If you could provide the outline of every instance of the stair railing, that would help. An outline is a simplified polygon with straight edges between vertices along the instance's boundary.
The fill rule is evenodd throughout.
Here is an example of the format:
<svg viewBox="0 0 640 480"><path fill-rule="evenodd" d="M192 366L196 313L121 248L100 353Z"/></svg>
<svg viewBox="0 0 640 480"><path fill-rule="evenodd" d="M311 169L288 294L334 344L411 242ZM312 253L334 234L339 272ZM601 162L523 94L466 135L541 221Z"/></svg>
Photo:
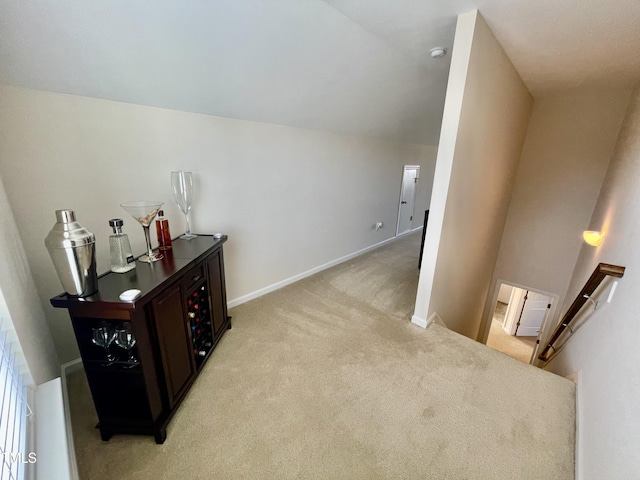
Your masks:
<svg viewBox="0 0 640 480"><path fill-rule="evenodd" d="M605 278L609 276L620 278L624 275L625 267L601 263L596 268L572 304L569 308L556 328L546 346L537 358L546 362L551 358L548 354L551 349L554 353L559 349L554 346L568 327L573 335L571 326L576 316L586 302L591 299L591 296Z"/></svg>

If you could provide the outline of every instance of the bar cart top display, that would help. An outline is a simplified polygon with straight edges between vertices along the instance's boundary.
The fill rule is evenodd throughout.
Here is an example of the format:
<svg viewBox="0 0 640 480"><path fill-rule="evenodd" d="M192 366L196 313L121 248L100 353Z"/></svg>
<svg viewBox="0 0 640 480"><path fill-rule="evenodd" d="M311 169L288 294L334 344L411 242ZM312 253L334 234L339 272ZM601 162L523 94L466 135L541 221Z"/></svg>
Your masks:
<svg viewBox="0 0 640 480"><path fill-rule="evenodd" d="M68 309L99 420L98 428L104 441L117 433L146 434L154 436L157 443L164 443L168 423L225 331L231 328L231 320L228 316L222 247L228 236L200 235L190 240L175 239L162 260L152 263L138 263L137 268L125 273L105 273L98 278L98 292L90 296L79 298L63 294L51 298L53 307ZM132 301L120 300L121 293L133 289L140 290L140 295ZM121 340L112 342L118 336Z"/></svg>
<svg viewBox="0 0 640 480"><path fill-rule="evenodd" d="M211 235L201 235L191 240L185 240L175 239L165 261L148 265L139 263L139 268L123 274L107 272L99 276L99 288L96 294L86 297L74 297L63 293L51 299L51 304L58 308L69 308L70 304L77 302L82 303L109 303L114 308L129 310L133 310L148 302L158 288L162 286L166 280L201 259L209 250L226 242L228 237L224 235L217 240ZM141 289L141 296L133 301L122 301L119 297L122 292L131 289Z"/></svg>

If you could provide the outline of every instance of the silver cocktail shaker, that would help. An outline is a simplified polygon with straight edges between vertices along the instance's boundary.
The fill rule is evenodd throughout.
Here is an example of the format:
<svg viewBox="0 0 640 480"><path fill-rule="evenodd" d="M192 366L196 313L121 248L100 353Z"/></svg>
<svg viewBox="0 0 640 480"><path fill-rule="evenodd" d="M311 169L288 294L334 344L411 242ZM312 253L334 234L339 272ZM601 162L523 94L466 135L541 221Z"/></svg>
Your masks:
<svg viewBox="0 0 640 480"><path fill-rule="evenodd" d="M57 274L65 290L69 295L83 297L94 294L98 289L95 253L95 236L79 223L77 223L74 210L55 210L57 222L44 240Z"/></svg>

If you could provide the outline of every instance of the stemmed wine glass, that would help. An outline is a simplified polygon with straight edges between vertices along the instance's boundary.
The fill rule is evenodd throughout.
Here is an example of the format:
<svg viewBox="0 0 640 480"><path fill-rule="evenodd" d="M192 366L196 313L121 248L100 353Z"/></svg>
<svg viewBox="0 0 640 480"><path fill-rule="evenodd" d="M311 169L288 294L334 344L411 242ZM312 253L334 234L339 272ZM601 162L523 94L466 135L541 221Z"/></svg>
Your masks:
<svg viewBox="0 0 640 480"><path fill-rule="evenodd" d="M106 356L106 360L105 365L110 365L114 363L116 359L114 355L111 352L109 347L114 340L115 336L115 332L105 325L100 327L92 329L92 342L96 345L105 349Z"/></svg>
<svg viewBox="0 0 640 480"><path fill-rule="evenodd" d="M115 335L115 343L121 348L127 351L128 355L127 364L124 368L132 368L139 364L138 360L133 353L132 350L136 343L136 340L133 334L127 327L121 327L116 330Z"/></svg>
<svg viewBox="0 0 640 480"><path fill-rule="evenodd" d="M121 203L120 206L142 225L145 236L147 248L147 254L139 257L138 260L142 262L151 263L159 260L163 258L163 254L159 253L155 253L152 251L149 228L155 217L163 202L151 201L139 201L135 202L129 202Z"/></svg>
<svg viewBox="0 0 640 480"><path fill-rule="evenodd" d="M193 199L193 177L192 172L180 171L171 171L171 181L174 198L181 211L185 215L186 233L179 238L189 240L197 237L197 235L191 233L188 215Z"/></svg>

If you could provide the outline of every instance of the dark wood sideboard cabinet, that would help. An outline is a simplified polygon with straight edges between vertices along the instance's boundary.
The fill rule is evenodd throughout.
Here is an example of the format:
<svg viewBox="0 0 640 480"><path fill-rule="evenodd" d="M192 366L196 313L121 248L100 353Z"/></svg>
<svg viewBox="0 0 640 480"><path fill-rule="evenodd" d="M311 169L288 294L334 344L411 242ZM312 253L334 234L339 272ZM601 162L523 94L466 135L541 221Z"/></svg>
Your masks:
<svg viewBox="0 0 640 480"><path fill-rule="evenodd" d="M226 235L219 239L204 235L191 240L174 239L172 249L165 252L165 258L152 264L136 262L136 268L123 274L109 272L98 278L98 293L83 299L62 294L50 299L54 307L68 309L98 417L101 437L106 441L114 434L121 433L154 435L156 443L162 444L166 438L166 428L170 420L225 331L231 328L231 319L227 314L223 252ZM125 328L134 334L135 344L129 351L114 341L107 347L97 345L93 340L95 333L103 329L110 333ZM134 301L120 301L119 294L130 289L139 289L143 293Z"/></svg>

